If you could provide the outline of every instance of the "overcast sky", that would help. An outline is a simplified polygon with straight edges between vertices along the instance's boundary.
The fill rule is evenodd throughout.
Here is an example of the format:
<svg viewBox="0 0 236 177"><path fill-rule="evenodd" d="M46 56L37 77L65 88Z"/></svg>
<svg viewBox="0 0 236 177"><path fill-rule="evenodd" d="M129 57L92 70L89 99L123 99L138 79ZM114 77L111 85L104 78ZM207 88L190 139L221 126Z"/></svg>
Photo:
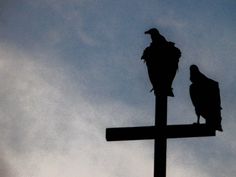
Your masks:
<svg viewBox="0 0 236 177"><path fill-rule="evenodd" d="M169 98L168 113L168 124L191 124L197 120L189 95L189 65L194 64L198 65L200 70L209 77L219 82L222 101L223 133L218 132L216 137L168 140L167 169L167 177L231 177L236 175L236 108L236 85L235 81L236 75L236 0L181 0L177 1L165 0L120 0L116 1L102 0L0 0L0 159L0 177L127 177L153 177L153 141L111 142L105 142L105 127L149 126L154 124L154 95L148 91L152 88L149 81L145 64L140 60L143 50L150 42L150 37L144 35L144 31L155 26L169 41L173 41L182 52L178 72L173 84L175 98Z"/></svg>

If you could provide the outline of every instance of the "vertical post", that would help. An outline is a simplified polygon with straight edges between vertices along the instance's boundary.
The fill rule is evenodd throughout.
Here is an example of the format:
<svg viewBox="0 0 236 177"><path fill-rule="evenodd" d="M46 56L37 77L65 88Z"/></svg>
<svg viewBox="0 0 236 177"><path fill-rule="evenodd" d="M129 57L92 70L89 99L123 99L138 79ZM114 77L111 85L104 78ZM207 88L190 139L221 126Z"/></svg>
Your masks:
<svg viewBox="0 0 236 177"><path fill-rule="evenodd" d="M155 138L154 143L154 177L166 177L166 157L167 143L167 139L164 134L163 136L159 136L159 139ZM164 130L167 125L167 96L165 95L156 95L155 112L155 126Z"/></svg>

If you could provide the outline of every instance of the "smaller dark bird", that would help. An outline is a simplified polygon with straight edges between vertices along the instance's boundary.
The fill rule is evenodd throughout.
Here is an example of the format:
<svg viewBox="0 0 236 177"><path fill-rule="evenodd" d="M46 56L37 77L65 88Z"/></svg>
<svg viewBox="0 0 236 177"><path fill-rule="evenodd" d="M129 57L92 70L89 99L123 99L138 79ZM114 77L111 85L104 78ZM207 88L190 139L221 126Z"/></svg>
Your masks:
<svg viewBox="0 0 236 177"><path fill-rule="evenodd" d="M219 86L218 82L215 81L207 77L199 71L198 67L195 65L191 65L190 68L190 79L192 83L190 86L190 94L192 102L195 108L195 110L197 117L197 124L201 123L200 122L200 116L202 116L206 121L206 123L209 127L219 131L223 131L221 124L222 117L221 116L221 103Z"/></svg>

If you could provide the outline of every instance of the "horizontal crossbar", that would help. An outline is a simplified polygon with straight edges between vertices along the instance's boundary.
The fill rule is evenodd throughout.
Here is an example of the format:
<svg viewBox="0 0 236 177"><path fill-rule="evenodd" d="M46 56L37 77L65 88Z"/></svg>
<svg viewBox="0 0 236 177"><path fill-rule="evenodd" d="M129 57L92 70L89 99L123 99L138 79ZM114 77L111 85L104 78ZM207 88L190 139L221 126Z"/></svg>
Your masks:
<svg viewBox="0 0 236 177"><path fill-rule="evenodd" d="M156 139L158 139L158 137L175 138L181 138L200 137L211 136L215 136L215 130L209 127L205 124L187 124L183 125L168 125L164 127L153 126L137 127L129 127L111 128L107 128L106 131L106 140L109 141L116 141L135 140Z"/></svg>

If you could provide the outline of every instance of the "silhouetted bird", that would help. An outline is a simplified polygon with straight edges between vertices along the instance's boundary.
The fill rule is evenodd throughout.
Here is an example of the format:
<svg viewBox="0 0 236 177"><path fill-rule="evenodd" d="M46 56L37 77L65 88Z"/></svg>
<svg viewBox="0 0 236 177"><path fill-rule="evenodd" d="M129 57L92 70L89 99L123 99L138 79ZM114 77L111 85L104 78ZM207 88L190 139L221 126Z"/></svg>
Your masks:
<svg viewBox="0 0 236 177"><path fill-rule="evenodd" d="M178 68L178 64L181 53L179 49L174 46L176 45L172 42L167 41L159 32L156 28L153 28L145 32L145 34L150 34L152 41L150 45L150 46L145 49L141 58L142 59L146 62L149 77L152 84L153 88L155 94L161 94L169 96L174 96L171 86L175 76Z"/></svg>
<svg viewBox="0 0 236 177"><path fill-rule="evenodd" d="M206 119L206 124L210 127L216 129L214 130L224 131L222 130L221 121L222 120L221 113L221 105L220 92L218 82L214 81L215 80L210 79L200 72L197 66L195 65L191 65L190 68L190 79L192 83L190 86L190 94L192 102L195 108L195 110L197 117L197 122L199 125L200 121L200 116L201 116Z"/></svg>

